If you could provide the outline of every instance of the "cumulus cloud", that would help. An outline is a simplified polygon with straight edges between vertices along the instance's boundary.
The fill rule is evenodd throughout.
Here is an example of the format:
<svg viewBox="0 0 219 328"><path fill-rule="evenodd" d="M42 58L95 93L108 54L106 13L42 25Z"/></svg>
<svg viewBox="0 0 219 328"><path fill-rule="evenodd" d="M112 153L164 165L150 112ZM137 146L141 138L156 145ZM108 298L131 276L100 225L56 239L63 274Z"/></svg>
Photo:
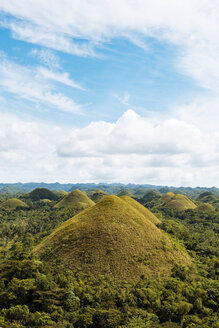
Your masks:
<svg viewBox="0 0 219 328"><path fill-rule="evenodd" d="M62 73L54 71L41 67L32 67L30 68L22 66L8 60L2 55L0 65L0 86L6 91L20 98L26 99L35 103L51 106L62 111L80 114L81 110L81 106L75 103L72 99L57 91L54 82L58 82L73 88L83 89L80 85L71 80L67 72Z"/></svg>
<svg viewBox="0 0 219 328"><path fill-rule="evenodd" d="M171 118L163 120L162 118L154 120L150 118L137 115L134 111L128 110L114 123L102 121L98 122L93 122L82 128L65 128L37 122L33 123L9 114L0 114L0 180L5 182L5 177L10 177L11 182L16 180L29 181L35 179L39 181L82 182L128 182L192 186L201 185L208 186L217 185L219 150L219 133L215 134L216 138L212 138L208 132L200 129L198 125L189 124L181 119Z"/></svg>
<svg viewBox="0 0 219 328"><path fill-rule="evenodd" d="M122 0L118 1L114 0L109 1L69 0L60 1L54 0L52 4L48 1L38 0L19 0L21 1L12 0L0 2L0 10L7 15L7 19L2 19L2 24L11 29L14 37L29 42L81 56L95 56L95 46L99 46L104 42L115 37L125 37L147 50L147 43L145 38L150 37L169 42L179 47L179 59L177 64L181 71L196 79L203 87L218 90L219 86L219 65L217 61L219 50L219 20L218 1L201 0L180 0L176 1L168 0L156 0L152 1L146 0Z"/></svg>

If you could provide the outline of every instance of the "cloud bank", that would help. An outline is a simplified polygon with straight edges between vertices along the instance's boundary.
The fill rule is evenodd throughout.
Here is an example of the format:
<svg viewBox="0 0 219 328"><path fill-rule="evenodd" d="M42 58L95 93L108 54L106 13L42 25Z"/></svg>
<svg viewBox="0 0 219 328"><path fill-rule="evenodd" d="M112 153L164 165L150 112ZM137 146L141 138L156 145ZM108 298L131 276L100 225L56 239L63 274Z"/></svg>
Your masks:
<svg viewBox="0 0 219 328"><path fill-rule="evenodd" d="M4 176L10 176L11 181L29 181L38 176L38 181L83 182L129 182L171 185L210 186L219 184L215 178L219 173L218 163L219 157L219 133L215 129L214 136L203 130L197 125L189 124L181 119L174 117L164 119L160 117L155 120L137 115L134 111L128 110L114 123L102 121L92 122L83 128L68 129L40 123L34 123L22 120L13 115L1 114L0 127L0 180L4 181Z"/></svg>

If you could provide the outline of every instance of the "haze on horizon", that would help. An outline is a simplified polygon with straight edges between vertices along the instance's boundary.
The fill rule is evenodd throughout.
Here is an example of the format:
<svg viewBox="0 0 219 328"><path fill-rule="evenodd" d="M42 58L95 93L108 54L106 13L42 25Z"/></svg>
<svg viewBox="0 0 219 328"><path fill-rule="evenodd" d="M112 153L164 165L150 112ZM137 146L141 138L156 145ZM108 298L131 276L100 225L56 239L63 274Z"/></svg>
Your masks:
<svg viewBox="0 0 219 328"><path fill-rule="evenodd" d="M72 182L113 182L181 186L219 186L219 61L219 0L206 0L151 1L147 0L92 1L84 0L45 1L40 0L0 1L0 182Z"/></svg>

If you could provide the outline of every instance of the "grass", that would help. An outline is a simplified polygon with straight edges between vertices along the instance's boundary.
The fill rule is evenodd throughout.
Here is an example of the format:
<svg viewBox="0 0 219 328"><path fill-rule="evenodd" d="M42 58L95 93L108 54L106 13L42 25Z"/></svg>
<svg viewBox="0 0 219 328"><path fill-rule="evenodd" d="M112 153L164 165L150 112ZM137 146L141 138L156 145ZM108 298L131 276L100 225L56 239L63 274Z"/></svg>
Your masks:
<svg viewBox="0 0 219 328"><path fill-rule="evenodd" d="M153 223L157 224L162 222L150 211L138 202L132 198L128 196L121 196L120 198L126 202L130 205L132 206L142 214L149 220Z"/></svg>
<svg viewBox="0 0 219 328"><path fill-rule="evenodd" d="M63 197L63 199L57 203L54 207L57 208L78 208L85 209L95 204L85 193L79 190L75 190Z"/></svg>
<svg viewBox="0 0 219 328"><path fill-rule="evenodd" d="M57 261L66 268L72 270L75 274L83 276L85 275L91 279L96 279L102 275L117 280L125 280L129 281L138 280L142 274L150 279L157 277L168 277L174 264L189 266L191 262L189 255L182 249L176 249L174 242L137 209L124 200L115 196L106 196L94 206L87 209L65 222L34 249L35 253L52 265L54 265ZM147 261L139 261L139 258L147 259Z"/></svg>
<svg viewBox="0 0 219 328"><path fill-rule="evenodd" d="M8 209L15 209L20 207L20 208L24 207L22 208L28 207L27 204L26 204L22 201L16 198L13 198L9 199L3 202L0 206L1 207Z"/></svg>

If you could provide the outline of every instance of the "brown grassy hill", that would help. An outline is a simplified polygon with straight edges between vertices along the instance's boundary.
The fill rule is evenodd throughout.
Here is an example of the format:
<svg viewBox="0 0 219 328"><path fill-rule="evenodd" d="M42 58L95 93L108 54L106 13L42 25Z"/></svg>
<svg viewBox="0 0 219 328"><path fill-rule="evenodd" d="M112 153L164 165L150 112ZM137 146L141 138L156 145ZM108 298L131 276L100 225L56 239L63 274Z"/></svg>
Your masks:
<svg viewBox="0 0 219 328"><path fill-rule="evenodd" d="M210 212L215 211L214 205L213 207L211 204L207 203L201 203L203 204L199 204L196 208L197 211L202 212Z"/></svg>
<svg viewBox="0 0 219 328"><path fill-rule="evenodd" d="M162 206L166 207L166 208L178 210L195 209L196 207L196 205L188 198L184 195L180 194L174 194L170 192L166 193L168 194L163 195L161 199L163 202Z"/></svg>
<svg viewBox="0 0 219 328"><path fill-rule="evenodd" d="M132 206L142 214L149 220L153 223L161 223L161 221L150 211L145 207L138 202L132 198L128 196L121 196L120 198L126 202L130 205Z"/></svg>
<svg viewBox="0 0 219 328"><path fill-rule="evenodd" d="M1 204L0 203L0 207L6 208L7 209L11 209L13 210L17 208L24 208L28 207L27 204L26 204L22 201L16 198L12 198L10 199L9 199L5 201Z"/></svg>
<svg viewBox="0 0 219 328"><path fill-rule="evenodd" d="M100 190L99 190L95 192L93 192L90 196L91 200L95 202L96 203L100 201L103 197L107 196L107 193L104 192Z"/></svg>
<svg viewBox="0 0 219 328"><path fill-rule="evenodd" d="M58 208L62 208L60 207L69 208L78 208L85 209L95 204L85 193L79 190L74 190L68 194L60 201L53 207Z"/></svg>
<svg viewBox="0 0 219 328"><path fill-rule="evenodd" d="M182 249L180 245L173 241L142 214L132 206L125 201L115 196L107 196L95 205L87 209L65 222L35 248L34 252L53 266L57 262L80 276L90 279L97 279L97 277L102 275L117 280L138 280L143 273L149 279L157 276L165 277L169 276L172 268L175 263L187 266L191 264L191 260L187 253Z"/></svg>

